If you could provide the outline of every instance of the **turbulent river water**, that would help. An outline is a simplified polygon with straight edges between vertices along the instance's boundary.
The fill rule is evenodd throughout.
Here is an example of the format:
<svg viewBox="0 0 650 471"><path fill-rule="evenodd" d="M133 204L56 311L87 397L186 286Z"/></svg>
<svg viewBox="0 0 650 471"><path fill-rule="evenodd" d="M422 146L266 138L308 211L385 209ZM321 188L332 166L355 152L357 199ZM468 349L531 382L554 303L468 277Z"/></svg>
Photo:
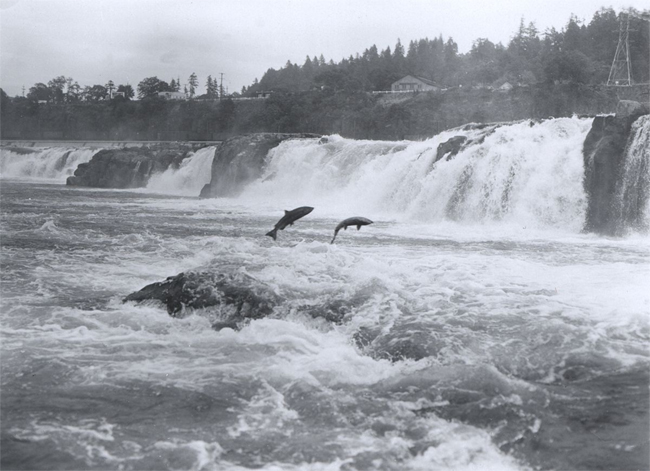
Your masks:
<svg viewBox="0 0 650 471"><path fill-rule="evenodd" d="M556 119L538 125L514 124L497 128L473 149L433 164L437 146L450 136L443 135L418 143L355 141L333 136L323 145L316 140L286 141L268 155L265 174L235 198L199 200L196 195L210 177L211 148L196 153L182 168L157 176L147 189L134 191L70 188L63 183L74 167L56 164L68 148L18 156L3 150L1 191L2 469L387 470L648 469L649 438L650 241L646 233L611 239L581 232L587 200L582 187L582 146L590 120ZM211 328L228 308L205 308L173 319L161 304L121 302L124 297L148 284L190 270L213 271L263 287L258 294L274 300L272 313L240 324L240 330ZM265 235L288 208L313 205L315 211L279 233L277 243ZM350 216L364 216L376 221L372 225L340 232L334 245L330 243L336 223ZM89 160L93 152L74 149L76 163Z"/></svg>

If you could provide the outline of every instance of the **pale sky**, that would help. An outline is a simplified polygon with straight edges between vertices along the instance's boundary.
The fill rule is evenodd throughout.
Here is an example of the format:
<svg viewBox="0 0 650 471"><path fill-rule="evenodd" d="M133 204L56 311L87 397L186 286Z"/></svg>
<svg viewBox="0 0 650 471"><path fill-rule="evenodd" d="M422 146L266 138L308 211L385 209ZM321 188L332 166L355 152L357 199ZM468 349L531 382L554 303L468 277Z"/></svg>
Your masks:
<svg viewBox="0 0 650 471"><path fill-rule="evenodd" d="M399 37L406 50L410 41L442 35L445 40L452 37L459 46L459 53L468 52L474 40L484 38L506 45L517 30L521 19L527 23L534 22L540 32L552 27L559 30L566 26L572 13L588 23L600 7L647 9L649 0L448 0L93 0L0 0L0 85L10 96L21 95L23 85L26 91L37 82L45 83L60 75L73 78L82 86L103 85L112 79L115 84L131 84L135 90L141 79L154 76L166 81L179 77L184 85L192 72L197 73L202 94L208 74L215 78L223 74L223 85L232 93L260 78L268 68L282 68L288 60L301 65L307 56L322 56L335 62L365 50L375 44L380 51L389 46L392 51Z"/></svg>

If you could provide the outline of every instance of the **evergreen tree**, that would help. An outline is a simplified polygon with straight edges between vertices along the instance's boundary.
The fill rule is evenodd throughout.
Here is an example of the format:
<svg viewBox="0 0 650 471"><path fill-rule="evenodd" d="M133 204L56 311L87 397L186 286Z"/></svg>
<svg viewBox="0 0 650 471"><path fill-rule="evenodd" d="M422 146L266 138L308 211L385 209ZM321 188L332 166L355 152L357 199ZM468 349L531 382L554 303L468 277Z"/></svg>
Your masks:
<svg viewBox="0 0 650 471"><path fill-rule="evenodd" d="M212 78L211 75L209 75L206 82L206 94L211 98L215 98L219 97L219 88L217 80Z"/></svg>
<svg viewBox="0 0 650 471"><path fill-rule="evenodd" d="M192 73L189 78L188 80L189 88L189 97L192 98L194 97L196 90L197 85L198 87L198 81L197 77L195 73Z"/></svg>
<svg viewBox="0 0 650 471"><path fill-rule="evenodd" d="M396 70L400 75L404 75L406 61L404 49L399 38L398 39L393 52L393 64Z"/></svg>

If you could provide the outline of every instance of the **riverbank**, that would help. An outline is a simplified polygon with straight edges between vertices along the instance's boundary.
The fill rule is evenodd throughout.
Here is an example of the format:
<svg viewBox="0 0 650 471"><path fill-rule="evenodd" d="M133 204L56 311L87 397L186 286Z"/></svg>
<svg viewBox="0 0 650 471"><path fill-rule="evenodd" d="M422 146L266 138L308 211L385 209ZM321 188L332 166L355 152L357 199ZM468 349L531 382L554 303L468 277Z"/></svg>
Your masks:
<svg viewBox="0 0 650 471"><path fill-rule="evenodd" d="M564 83L515 87L508 91L494 90L487 88L453 88L440 92L398 94L379 94L325 90L277 93L264 100L240 101L193 100L180 102L156 99L67 104L36 104L24 98L14 98L2 109L1 132L3 139L25 141L100 141L109 142L136 141L221 141L236 135L261 132L290 133L338 134L348 138L381 140L422 139L470 122L482 123L583 115L612 114L621 99L648 102L648 86L618 87Z"/></svg>

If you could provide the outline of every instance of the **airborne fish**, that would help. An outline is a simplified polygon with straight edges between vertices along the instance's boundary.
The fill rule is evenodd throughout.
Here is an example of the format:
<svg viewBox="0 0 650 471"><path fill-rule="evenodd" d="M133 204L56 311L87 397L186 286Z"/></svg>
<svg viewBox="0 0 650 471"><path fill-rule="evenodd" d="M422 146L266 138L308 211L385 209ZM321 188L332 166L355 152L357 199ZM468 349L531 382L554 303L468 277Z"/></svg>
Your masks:
<svg viewBox="0 0 650 471"><path fill-rule="evenodd" d="M285 210L284 216L277 222L272 230L265 234L266 235L271 237L276 240L278 230L284 230L288 226L293 225L294 222L312 212L314 208L305 206L306 207L301 207L288 211Z"/></svg>
<svg viewBox="0 0 650 471"><path fill-rule="evenodd" d="M331 242L332 245L338 233L341 229L347 230L347 226L356 226L358 231L362 225L368 225L374 222L364 217L352 217L346 219L342 221L337 225L335 229L334 236Z"/></svg>

